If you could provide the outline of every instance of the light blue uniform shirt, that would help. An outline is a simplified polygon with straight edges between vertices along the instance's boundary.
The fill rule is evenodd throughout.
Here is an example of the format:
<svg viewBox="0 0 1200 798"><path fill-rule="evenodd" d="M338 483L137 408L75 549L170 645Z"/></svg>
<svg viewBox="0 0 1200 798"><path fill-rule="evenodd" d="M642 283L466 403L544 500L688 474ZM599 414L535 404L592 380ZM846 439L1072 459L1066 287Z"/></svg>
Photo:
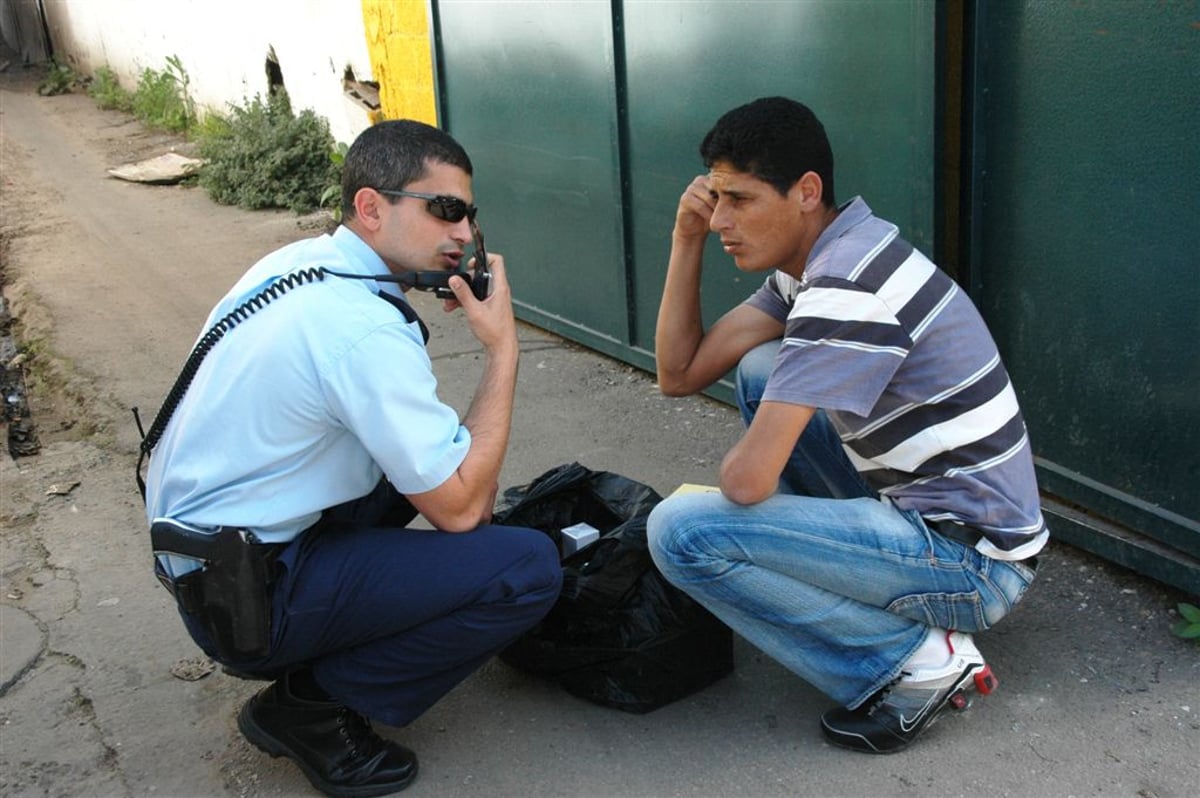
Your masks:
<svg viewBox="0 0 1200 798"><path fill-rule="evenodd" d="M454 473L467 454L472 439L455 411L437 398L437 385L417 322L409 323L396 308L376 295L381 289L396 294L393 285L330 276L292 288L227 331L208 354L151 456L147 477L148 519L169 518L208 530L222 525L248 528L266 542L286 542L317 521L323 509L366 495L385 474L399 493L420 493L439 486ZM335 233L297 242L268 255L248 271L212 311L205 330L282 276L315 266L364 276L389 272L379 256L349 229L340 226Z"/></svg>

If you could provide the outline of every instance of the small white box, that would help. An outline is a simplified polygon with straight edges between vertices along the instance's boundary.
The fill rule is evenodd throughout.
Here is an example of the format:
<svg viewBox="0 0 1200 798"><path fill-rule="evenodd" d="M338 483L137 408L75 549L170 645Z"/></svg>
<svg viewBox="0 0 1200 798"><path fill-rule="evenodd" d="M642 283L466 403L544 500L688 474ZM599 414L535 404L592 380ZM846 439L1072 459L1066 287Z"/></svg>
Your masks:
<svg viewBox="0 0 1200 798"><path fill-rule="evenodd" d="M600 535L599 530L587 523L578 523L561 529L561 557L566 557L597 541Z"/></svg>

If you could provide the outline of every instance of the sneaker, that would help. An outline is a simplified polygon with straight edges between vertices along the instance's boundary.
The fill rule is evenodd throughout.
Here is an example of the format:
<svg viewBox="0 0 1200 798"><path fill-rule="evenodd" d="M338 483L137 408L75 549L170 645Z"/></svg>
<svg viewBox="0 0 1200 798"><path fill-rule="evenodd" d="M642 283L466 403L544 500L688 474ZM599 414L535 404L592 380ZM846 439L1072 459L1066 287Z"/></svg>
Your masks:
<svg viewBox="0 0 1200 798"><path fill-rule="evenodd" d="M286 675L251 698L238 713L238 727L247 740L273 757L284 756L294 760L315 788L326 794L340 798L365 798L393 793L408 787L417 774L417 760L413 752L376 734L366 718L333 700L315 701L298 697L290 689Z"/></svg>
<svg viewBox="0 0 1200 798"><path fill-rule="evenodd" d="M971 705L968 692L973 689L984 695L991 693L998 683L968 634L952 632L946 637L950 648L949 661L940 667L916 669L902 672L901 677L875 694L856 709L837 708L826 712L822 718L822 730L827 740L840 746L868 753L891 753L905 748L948 707L961 711Z"/></svg>

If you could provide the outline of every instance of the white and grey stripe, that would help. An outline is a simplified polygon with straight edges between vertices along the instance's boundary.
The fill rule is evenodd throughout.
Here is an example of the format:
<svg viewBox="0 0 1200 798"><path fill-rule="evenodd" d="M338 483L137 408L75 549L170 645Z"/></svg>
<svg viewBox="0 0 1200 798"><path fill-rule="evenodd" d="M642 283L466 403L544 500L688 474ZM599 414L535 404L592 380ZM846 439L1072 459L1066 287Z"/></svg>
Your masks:
<svg viewBox="0 0 1200 798"><path fill-rule="evenodd" d="M895 226L873 216L860 198L848 203L814 246L802 282L776 272L748 302L777 318L786 307L785 336L763 399L824 408L839 431L852 462L874 488L904 509L915 509L933 520L959 520L982 529L994 551L1026 551L1034 538L1045 538L1027 433L1015 392L988 329L967 296L949 277L901 238Z"/></svg>

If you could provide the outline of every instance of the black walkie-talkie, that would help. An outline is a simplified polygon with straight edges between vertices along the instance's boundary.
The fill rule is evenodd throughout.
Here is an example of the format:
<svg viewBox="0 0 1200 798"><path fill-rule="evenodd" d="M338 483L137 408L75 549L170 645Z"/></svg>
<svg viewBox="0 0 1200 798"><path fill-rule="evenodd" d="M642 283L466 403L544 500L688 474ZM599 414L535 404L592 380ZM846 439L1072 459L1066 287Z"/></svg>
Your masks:
<svg viewBox="0 0 1200 798"><path fill-rule="evenodd" d="M476 299L482 301L490 295L491 281L491 273L488 268L487 257L482 234L475 220L471 218L470 222L474 249L472 270L468 271L462 268L453 271L433 270L409 271L398 274L370 275L355 275L324 269L325 273L335 276L353 279L370 279L380 282L394 283L420 291L432 291L440 299L454 299L454 293L449 287L450 278L457 275L467 281Z"/></svg>
<svg viewBox="0 0 1200 798"><path fill-rule="evenodd" d="M486 299L490 292L491 274L488 268L487 256L482 233L476 221L472 218L470 223L473 239L474 252L472 270L441 271L437 270L409 272L375 278L379 281L394 282L420 291L433 291L439 299L453 299L454 295L449 286L449 279L456 275L463 277L469 284L474 295L480 301Z"/></svg>

